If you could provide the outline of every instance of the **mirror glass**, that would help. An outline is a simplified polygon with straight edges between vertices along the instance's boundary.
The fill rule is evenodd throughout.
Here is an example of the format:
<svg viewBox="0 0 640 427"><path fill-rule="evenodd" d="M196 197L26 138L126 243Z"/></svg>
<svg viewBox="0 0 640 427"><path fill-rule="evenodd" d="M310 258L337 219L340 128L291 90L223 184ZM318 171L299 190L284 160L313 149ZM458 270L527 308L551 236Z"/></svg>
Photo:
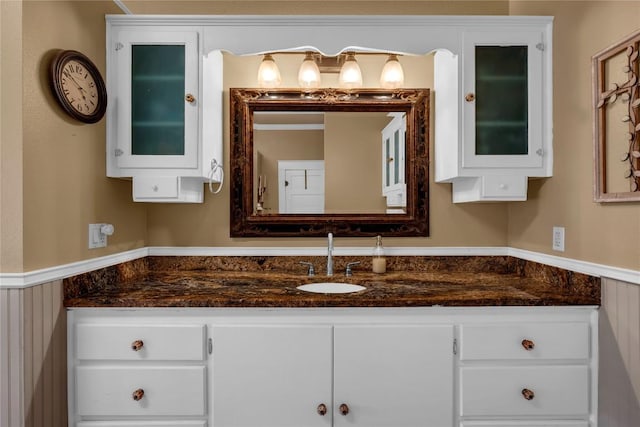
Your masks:
<svg viewBox="0 0 640 427"><path fill-rule="evenodd" d="M230 89L231 133L231 236L319 236L331 232L341 236L424 236L428 235L428 161L429 89L372 89L344 90L327 88L308 91L289 89Z"/></svg>
<svg viewBox="0 0 640 427"><path fill-rule="evenodd" d="M268 214L355 214L364 213L391 214L406 213L406 200L391 200L395 192L402 193L406 191L404 176L405 160L404 152L406 121L405 112L319 111L257 111L253 113L254 191L257 211Z"/></svg>

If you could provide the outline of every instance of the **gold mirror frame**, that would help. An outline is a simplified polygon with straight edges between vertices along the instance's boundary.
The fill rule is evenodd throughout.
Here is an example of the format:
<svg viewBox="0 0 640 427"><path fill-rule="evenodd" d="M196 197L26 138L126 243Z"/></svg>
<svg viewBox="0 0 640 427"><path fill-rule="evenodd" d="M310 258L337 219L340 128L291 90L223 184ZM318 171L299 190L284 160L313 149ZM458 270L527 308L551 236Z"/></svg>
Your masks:
<svg viewBox="0 0 640 427"><path fill-rule="evenodd" d="M380 235L389 236L428 236L429 128L429 89L397 89L391 90L375 89L344 90L331 88L306 91L294 89L235 89L230 89L230 138L231 142L230 165L230 188L231 194L230 237L312 237L325 236L330 232L343 237L359 237ZM405 178L407 194L406 214L254 214L253 111L288 111L405 112L407 121Z"/></svg>
<svg viewBox="0 0 640 427"><path fill-rule="evenodd" d="M623 202L640 201L640 68L640 30L619 42L593 56L592 61L594 115L594 199L597 202ZM621 179L628 179L629 191L614 192L608 191L607 174L607 152L614 144L621 147L622 154L620 161L625 162L625 172ZM607 140L607 128L614 125L607 119L607 108L617 102L623 103L627 114L619 118L624 122L628 123L627 141ZM611 87L606 87L608 62L613 58L622 55L626 56L626 64L623 71L626 75L627 81L612 83Z"/></svg>

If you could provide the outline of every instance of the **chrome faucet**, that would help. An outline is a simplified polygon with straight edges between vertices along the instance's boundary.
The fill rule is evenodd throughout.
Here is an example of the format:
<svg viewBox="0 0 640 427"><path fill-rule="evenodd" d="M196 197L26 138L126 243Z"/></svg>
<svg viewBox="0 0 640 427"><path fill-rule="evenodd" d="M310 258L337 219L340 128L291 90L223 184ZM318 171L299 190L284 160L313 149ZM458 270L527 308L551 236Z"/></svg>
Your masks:
<svg viewBox="0 0 640 427"><path fill-rule="evenodd" d="M333 252L333 235L332 233L328 233L328 249L327 264L327 268L326 275L328 276L332 276L333 274L333 258L332 260Z"/></svg>

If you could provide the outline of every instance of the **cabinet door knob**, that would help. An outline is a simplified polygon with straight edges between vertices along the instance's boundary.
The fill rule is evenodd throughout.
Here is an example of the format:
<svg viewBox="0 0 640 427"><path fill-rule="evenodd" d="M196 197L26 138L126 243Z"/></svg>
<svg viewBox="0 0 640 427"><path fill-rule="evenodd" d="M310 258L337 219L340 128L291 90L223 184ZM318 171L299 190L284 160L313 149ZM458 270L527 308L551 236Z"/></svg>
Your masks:
<svg viewBox="0 0 640 427"><path fill-rule="evenodd" d="M349 413L349 407L345 404L344 403L339 406L339 410L342 415L345 416Z"/></svg>
<svg viewBox="0 0 640 427"><path fill-rule="evenodd" d="M317 413L322 416L324 416L327 412L327 408L325 404L323 403L322 403L318 405L317 409Z"/></svg>
<svg viewBox="0 0 640 427"><path fill-rule="evenodd" d="M526 388L521 391L524 398L529 401L534 399L535 395L533 391Z"/></svg>
<svg viewBox="0 0 640 427"><path fill-rule="evenodd" d="M132 397L134 401L140 401L144 396L144 390L142 389L137 389L132 393Z"/></svg>
<svg viewBox="0 0 640 427"><path fill-rule="evenodd" d="M193 104L195 101L195 97L191 94L186 94L185 96L185 100L190 103Z"/></svg>
<svg viewBox="0 0 640 427"><path fill-rule="evenodd" d="M473 93L467 93L465 96L465 100L468 102L473 102L475 99L475 94Z"/></svg>
<svg viewBox="0 0 640 427"><path fill-rule="evenodd" d="M532 341L527 339L523 339L525 340L522 340L521 344L525 350L530 351L534 349L535 345L536 344Z"/></svg>
<svg viewBox="0 0 640 427"><path fill-rule="evenodd" d="M143 348L144 344L142 340L134 340L136 341L132 342L131 347L133 351L139 351Z"/></svg>

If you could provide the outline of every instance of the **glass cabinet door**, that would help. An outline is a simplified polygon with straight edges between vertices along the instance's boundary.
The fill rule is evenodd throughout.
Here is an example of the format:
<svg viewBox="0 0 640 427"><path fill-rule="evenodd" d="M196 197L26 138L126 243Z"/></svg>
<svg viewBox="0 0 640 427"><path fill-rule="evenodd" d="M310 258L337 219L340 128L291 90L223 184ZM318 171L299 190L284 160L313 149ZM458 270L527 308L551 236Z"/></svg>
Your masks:
<svg viewBox="0 0 640 427"><path fill-rule="evenodd" d="M542 163L542 113L541 109L542 85L542 57L541 32L526 33L515 36L518 40L501 40L489 33L465 33L463 109L464 113L464 123L463 166L480 167L539 167Z"/></svg>
<svg viewBox="0 0 640 427"><path fill-rule="evenodd" d="M185 45L133 45L131 54L132 58L131 75L131 154L136 155L184 155L185 149L184 120L185 104L184 99L185 73Z"/></svg>
<svg viewBox="0 0 640 427"><path fill-rule="evenodd" d="M179 168L197 167L198 109L198 32L124 32L119 37L121 45L116 58L122 62L118 67L118 81L120 85L117 90L118 142L117 158L119 167L142 168L146 167Z"/></svg>

